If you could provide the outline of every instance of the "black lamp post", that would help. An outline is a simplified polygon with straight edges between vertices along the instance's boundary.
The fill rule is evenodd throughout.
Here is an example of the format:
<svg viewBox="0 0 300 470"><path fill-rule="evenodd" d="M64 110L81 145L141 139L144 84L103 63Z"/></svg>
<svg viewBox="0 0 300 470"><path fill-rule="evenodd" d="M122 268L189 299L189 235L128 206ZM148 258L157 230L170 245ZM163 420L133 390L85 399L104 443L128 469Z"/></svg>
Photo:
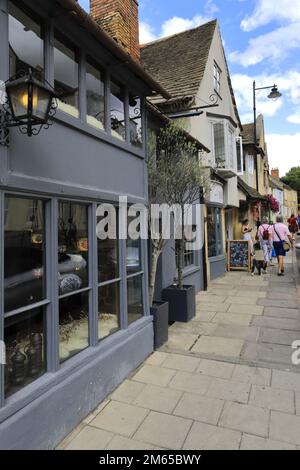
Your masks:
<svg viewBox="0 0 300 470"><path fill-rule="evenodd" d="M0 144L4 145L8 145L8 129L11 127L19 127L20 132L29 136L37 135L40 131L42 127L48 128L50 124L49 119L54 116L57 107L55 91L46 80L41 81L34 77L30 68L28 73L19 75L8 80L5 84L7 97L5 102L0 109L1 119L0 140Z"/></svg>
<svg viewBox="0 0 300 470"><path fill-rule="evenodd" d="M267 89L271 89L271 91L268 96L269 99L276 100L283 95L278 91L277 85L276 87L275 83L273 86L261 87L256 87L256 83L257 82L253 81L253 102L254 124L254 143L255 153L254 157L255 159L256 181L256 188L258 192L259 190L258 168L257 155L257 136L256 115L256 91L261 90Z"/></svg>

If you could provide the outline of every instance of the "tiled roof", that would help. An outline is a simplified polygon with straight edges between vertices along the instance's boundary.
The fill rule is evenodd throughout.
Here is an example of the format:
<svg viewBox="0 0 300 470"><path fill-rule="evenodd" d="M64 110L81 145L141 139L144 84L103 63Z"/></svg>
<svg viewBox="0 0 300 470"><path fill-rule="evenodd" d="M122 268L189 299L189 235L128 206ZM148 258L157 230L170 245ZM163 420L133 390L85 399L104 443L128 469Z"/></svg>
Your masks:
<svg viewBox="0 0 300 470"><path fill-rule="evenodd" d="M252 122L253 123L244 124L242 125L243 129L242 134L243 138L243 142L246 144L254 144L254 123ZM257 145L259 142L260 136L263 129L263 117L264 116L260 115L257 118L256 122L257 132Z"/></svg>
<svg viewBox="0 0 300 470"><path fill-rule="evenodd" d="M241 177L238 177L238 187L246 194L249 199L256 200L265 200L265 197L263 196L253 188L246 183L245 183Z"/></svg>
<svg viewBox="0 0 300 470"><path fill-rule="evenodd" d="M194 97L197 93L204 74L208 56L215 31L218 22L214 20L196 28L150 43L141 47L141 58L142 64L148 73L164 87L171 94L173 99L179 99L185 97Z"/></svg>
<svg viewBox="0 0 300 470"><path fill-rule="evenodd" d="M269 176L269 182L271 187L274 188L278 189L283 190L284 186L284 185L281 181L276 178L275 178L270 175Z"/></svg>

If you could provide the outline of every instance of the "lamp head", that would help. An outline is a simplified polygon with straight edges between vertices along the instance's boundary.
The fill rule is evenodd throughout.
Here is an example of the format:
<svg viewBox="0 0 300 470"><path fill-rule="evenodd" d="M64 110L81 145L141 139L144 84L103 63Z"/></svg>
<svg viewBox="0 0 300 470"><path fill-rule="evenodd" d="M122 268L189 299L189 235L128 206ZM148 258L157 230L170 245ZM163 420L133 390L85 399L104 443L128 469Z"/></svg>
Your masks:
<svg viewBox="0 0 300 470"><path fill-rule="evenodd" d="M271 91L268 96L268 98L274 100L274 101L283 95L279 92L279 91L276 85L274 83L274 85L271 90Z"/></svg>

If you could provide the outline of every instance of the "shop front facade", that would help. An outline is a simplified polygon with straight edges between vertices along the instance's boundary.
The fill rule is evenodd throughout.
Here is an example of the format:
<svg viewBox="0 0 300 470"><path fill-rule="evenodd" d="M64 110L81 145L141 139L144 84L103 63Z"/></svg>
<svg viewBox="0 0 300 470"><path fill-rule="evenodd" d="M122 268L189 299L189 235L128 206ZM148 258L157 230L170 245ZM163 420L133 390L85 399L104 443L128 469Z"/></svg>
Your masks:
<svg viewBox="0 0 300 470"><path fill-rule="evenodd" d="M6 350L6 364L1 364L0 387L0 449L51 449L136 367L153 351L153 329L148 303L148 268L147 241L129 241L116 230L116 238L102 240L97 235L97 229L107 214L104 204L108 203L116 209L116 225L127 229L127 207L119 207L119 196L127 197L128 205L148 203L144 99L156 86L154 81L90 20L83 23L83 12L76 2L61 0L54 2L16 1L0 0L0 78L3 83L10 77L30 68L48 80L58 94L58 108L52 126L31 138L15 129L10 131L9 143L0 147L0 340L4 342Z"/></svg>

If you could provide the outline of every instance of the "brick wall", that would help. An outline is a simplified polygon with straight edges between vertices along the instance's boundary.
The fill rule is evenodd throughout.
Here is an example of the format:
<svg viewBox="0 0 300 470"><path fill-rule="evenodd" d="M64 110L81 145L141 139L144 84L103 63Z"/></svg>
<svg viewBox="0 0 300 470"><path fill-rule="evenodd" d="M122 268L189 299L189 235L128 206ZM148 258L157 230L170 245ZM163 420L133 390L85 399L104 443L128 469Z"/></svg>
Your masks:
<svg viewBox="0 0 300 470"><path fill-rule="evenodd" d="M112 37L136 60L140 60L139 37L138 10L138 4L137 0L90 0L90 14L101 27Z"/></svg>

